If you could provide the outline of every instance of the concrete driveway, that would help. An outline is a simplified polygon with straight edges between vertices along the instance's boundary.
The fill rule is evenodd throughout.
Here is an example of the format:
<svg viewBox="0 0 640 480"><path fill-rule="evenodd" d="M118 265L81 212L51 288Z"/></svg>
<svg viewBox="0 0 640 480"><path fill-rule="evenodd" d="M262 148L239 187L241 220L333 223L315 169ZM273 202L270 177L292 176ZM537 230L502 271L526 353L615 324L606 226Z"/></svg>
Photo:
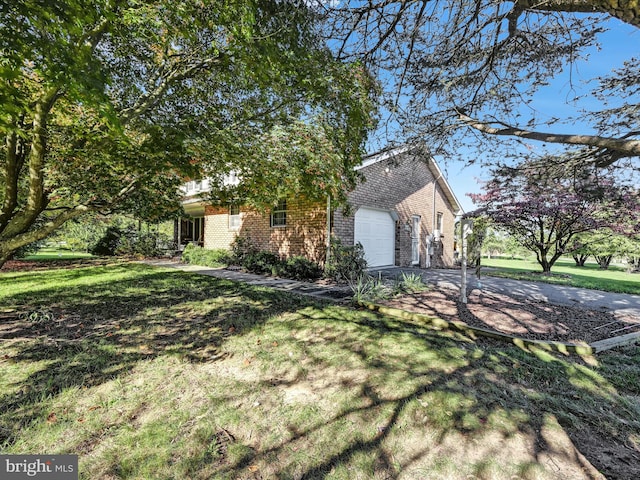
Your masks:
<svg viewBox="0 0 640 480"><path fill-rule="evenodd" d="M562 305L577 306L583 306L587 309L596 310L601 309L640 317L640 295L622 294L536 282L515 280L486 276L482 276L479 282L474 273L468 272L468 293L475 289L493 293L500 293L528 299ZM461 281L461 271L452 269L430 269L390 267L369 271L373 275L381 274L385 278L394 278L404 272L411 272L421 275L425 282L439 286L459 289Z"/></svg>

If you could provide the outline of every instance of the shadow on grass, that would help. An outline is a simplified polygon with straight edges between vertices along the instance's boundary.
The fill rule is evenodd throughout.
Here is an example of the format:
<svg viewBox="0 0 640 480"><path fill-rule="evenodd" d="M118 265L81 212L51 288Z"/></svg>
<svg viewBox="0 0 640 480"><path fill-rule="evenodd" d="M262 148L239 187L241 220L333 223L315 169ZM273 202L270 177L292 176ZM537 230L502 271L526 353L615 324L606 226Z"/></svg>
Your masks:
<svg viewBox="0 0 640 480"><path fill-rule="evenodd" d="M163 355L174 355L192 362L204 362L220 360L229 354L221 347L229 336L242 334L274 316L309 303L298 297L233 282L192 275L174 271L168 272L140 265L125 265L40 272L42 283L34 282L33 276L7 274L0 279L20 292L2 298L4 313L0 314L0 344L11 345L15 352L3 359L12 363L31 362L44 365L17 385L18 394L0 394L0 412L12 412L13 427L0 428L0 444L11 442L14 434L44 413L40 408L42 398L53 397L69 387L89 387L98 385L127 372L139 362Z"/></svg>
<svg viewBox="0 0 640 480"><path fill-rule="evenodd" d="M384 303L403 310L440 318L450 322L463 321L469 325L527 339L571 343L589 343L614 337L626 333L631 333L640 329L640 321L635 317L618 315L613 312L537 301L522 297L511 296L493 292L474 289L469 292L467 304L461 303L457 290L441 288L429 290L419 294L403 296Z"/></svg>
<svg viewBox="0 0 640 480"><path fill-rule="evenodd" d="M343 477L398 478L415 469L415 478L438 478L438 472L419 472L427 458L433 463L452 454L452 441L464 442L460 450L482 449L482 458L473 462L472 474L481 478L496 477L490 459L506 455L504 443L524 435L533 461L519 466L519 478L538 478L539 468L556 459L584 471L584 478L599 478L591 463L610 478L638 478L640 471L633 448L626 447L628 431L638 426L627 398L640 393L636 381L631 386L617 380L621 363L610 362L604 375L576 359L564 359L541 351L534 355L488 341L477 342L459 333L438 333L416 324L315 302L294 295L201 276L131 265L49 273L37 287L37 299L25 279L24 290L4 297L5 304L14 309L0 326L0 340L12 344L11 362L37 363L41 368L19 380L18 393L0 395L0 409L12 423L0 427L0 443L11 443L23 428L46 415L42 400L67 388L99 385L128 372L142 361L170 354L194 362L216 362L233 353L224 344L234 336L252 332L276 315L288 314L278 322L284 340L295 342L324 387L344 388L351 399L336 405L329 415L314 417L311 422L292 420L285 425L289 434L267 446L227 433L228 442L242 444L242 455L215 460L219 478L260 478L254 464L275 465L273 478L316 479L342 470ZM282 388L309 384L313 379L300 373L283 378L265 374L250 386L256 391L277 390L277 400ZM278 460L308 448L311 460L299 463ZM410 452L399 452L392 446L406 436L414 437ZM374 457L369 467L350 475L362 454ZM552 431L557 423L573 440L559 444ZM54 317L29 320L24 313L51 311ZM476 444L494 435L499 438L494 443ZM343 359L359 368L340 365ZM596 437L599 445L587 444ZM434 438L423 438L428 431Z"/></svg>
<svg viewBox="0 0 640 480"><path fill-rule="evenodd" d="M526 437L533 462L520 465L517 478L543 478L541 466L561 469L571 464L587 478L601 478L593 465L612 478L631 478L640 474L640 466L633 461L638 451L625 445L625 435L616 424L615 417L629 418L630 413L607 380L575 363L557 358L543 351L533 356L513 348L502 348L491 341L476 342L460 334L437 334L421 326L368 313L347 319L339 310L330 307L323 310L321 315L303 310L298 312L304 320L289 324L294 332L298 323L346 323L355 328L352 334L328 337L322 332L319 342L328 341L337 348L352 353L365 366L369 376L346 385L354 391L355 405L343 408L335 415L302 429L289 425L290 436L275 446L257 450L250 456L225 466L219 473L238 477L246 467L259 461L268 462L309 445L322 452L321 461L303 469L290 465L278 471L276 478L320 479L336 474L341 468L348 472L363 454L375 455L369 478L437 478L448 473L435 471L412 477L409 472L427 457L446 453L453 437L466 444L461 449L480 449L485 460L475 462L472 474L480 478L504 478L507 473L492 471L491 459L505 456L505 442L520 435ZM414 364L401 362L405 357L398 351L380 351L374 346L390 336L402 350L402 338L418 340L431 357L416 359ZM399 436L416 434L415 429L438 433L431 442L418 439L413 452L400 458L393 448ZM312 443L314 438L335 439L346 424L365 423L364 428L354 434L351 441L338 447L331 443L317 445ZM611 409L610 418L589 419L593 402ZM314 357L308 339L305 353L318 369L330 368L324 355ZM552 431L557 426L569 434L573 442ZM564 467L553 466L560 459ZM270 386L270 382L256 389Z"/></svg>

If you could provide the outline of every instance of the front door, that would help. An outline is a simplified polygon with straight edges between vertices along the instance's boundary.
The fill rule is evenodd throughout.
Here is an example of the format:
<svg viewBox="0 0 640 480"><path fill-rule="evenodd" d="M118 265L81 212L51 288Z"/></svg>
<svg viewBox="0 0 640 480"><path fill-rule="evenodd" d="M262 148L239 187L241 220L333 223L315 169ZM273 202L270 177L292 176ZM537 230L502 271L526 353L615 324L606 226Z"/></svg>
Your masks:
<svg viewBox="0 0 640 480"><path fill-rule="evenodd" d="M420 216L414 215L412 218L412 265L419 265L420 261Z"/></svg>

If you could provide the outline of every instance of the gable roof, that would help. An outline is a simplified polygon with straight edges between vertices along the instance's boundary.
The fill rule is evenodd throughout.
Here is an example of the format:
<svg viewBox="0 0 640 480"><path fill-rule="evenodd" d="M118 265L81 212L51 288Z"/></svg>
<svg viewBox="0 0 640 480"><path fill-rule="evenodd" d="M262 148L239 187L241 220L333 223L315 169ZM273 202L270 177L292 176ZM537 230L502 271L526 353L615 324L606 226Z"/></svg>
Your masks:
<svg viewBox="0 0 640 480"><path fill-rule="evenodd" d="M452 209L460 214L465 213L461 205L439 166L434 158L430 155L425 147L417 145L404 145L399 147L386 149L376 153L364 157L362 163L354 170L361 170L371 165L387 160L396 161L401 159L404 155L415 152L415 156L421 156L425 158L425 163L452 207Z"/></svg>

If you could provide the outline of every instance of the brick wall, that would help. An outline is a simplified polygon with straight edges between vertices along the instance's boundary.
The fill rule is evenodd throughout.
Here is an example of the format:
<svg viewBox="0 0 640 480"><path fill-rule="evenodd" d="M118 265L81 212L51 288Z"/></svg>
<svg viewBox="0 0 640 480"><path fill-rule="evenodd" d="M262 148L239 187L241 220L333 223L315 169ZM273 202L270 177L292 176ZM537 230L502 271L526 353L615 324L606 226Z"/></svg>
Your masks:
<svg viewBox="0 0 640 480"><path fill-rule="evenodd" d="M237 229L229 229L229 207L221 207L205 205L204 222L204 248L210 249L221 248L228 249L235 238L237 233Z"/></svg>
<svg viewBox="0 0 640 480"><path fill-rule="evenodd" d="M354 215L359 207L366 206L395 211L399 218L396 224L395 265L406 266L411 265L412 239L412 215L420 215L420 266L424 266L426 262L425 240L427 235L433 233L434 204L433 200L434 176L423 158L410 153L400 155L394 159L382 160L360 170L367 180L359 185L349 196L350 211L348 215L340 208L334 213L332 233L342 239L344 244L351 245L354 241ZM435 191L435 212L443 214L443 234L441 244L437 244L432 259L432 266L452 266L453 260L454 219L457 212L452 209L439 187Z"/></svg>
<svg viewBox="0 0 640 480"><path fill-rule="evenodd" d="M310 201L303 199L287 199L287 225L282 227L270 227L270 210L262 212L242 206L240 207L241 223L240 228L233 229L229 228L229 209L225 207L206 206L205 211L205 248L229 248L235 237L239 235L249 237L259 249L271 251L285 258L296 255L302 255L319 263L323 262L326 254L326 207L324 203Z"/></svg>

